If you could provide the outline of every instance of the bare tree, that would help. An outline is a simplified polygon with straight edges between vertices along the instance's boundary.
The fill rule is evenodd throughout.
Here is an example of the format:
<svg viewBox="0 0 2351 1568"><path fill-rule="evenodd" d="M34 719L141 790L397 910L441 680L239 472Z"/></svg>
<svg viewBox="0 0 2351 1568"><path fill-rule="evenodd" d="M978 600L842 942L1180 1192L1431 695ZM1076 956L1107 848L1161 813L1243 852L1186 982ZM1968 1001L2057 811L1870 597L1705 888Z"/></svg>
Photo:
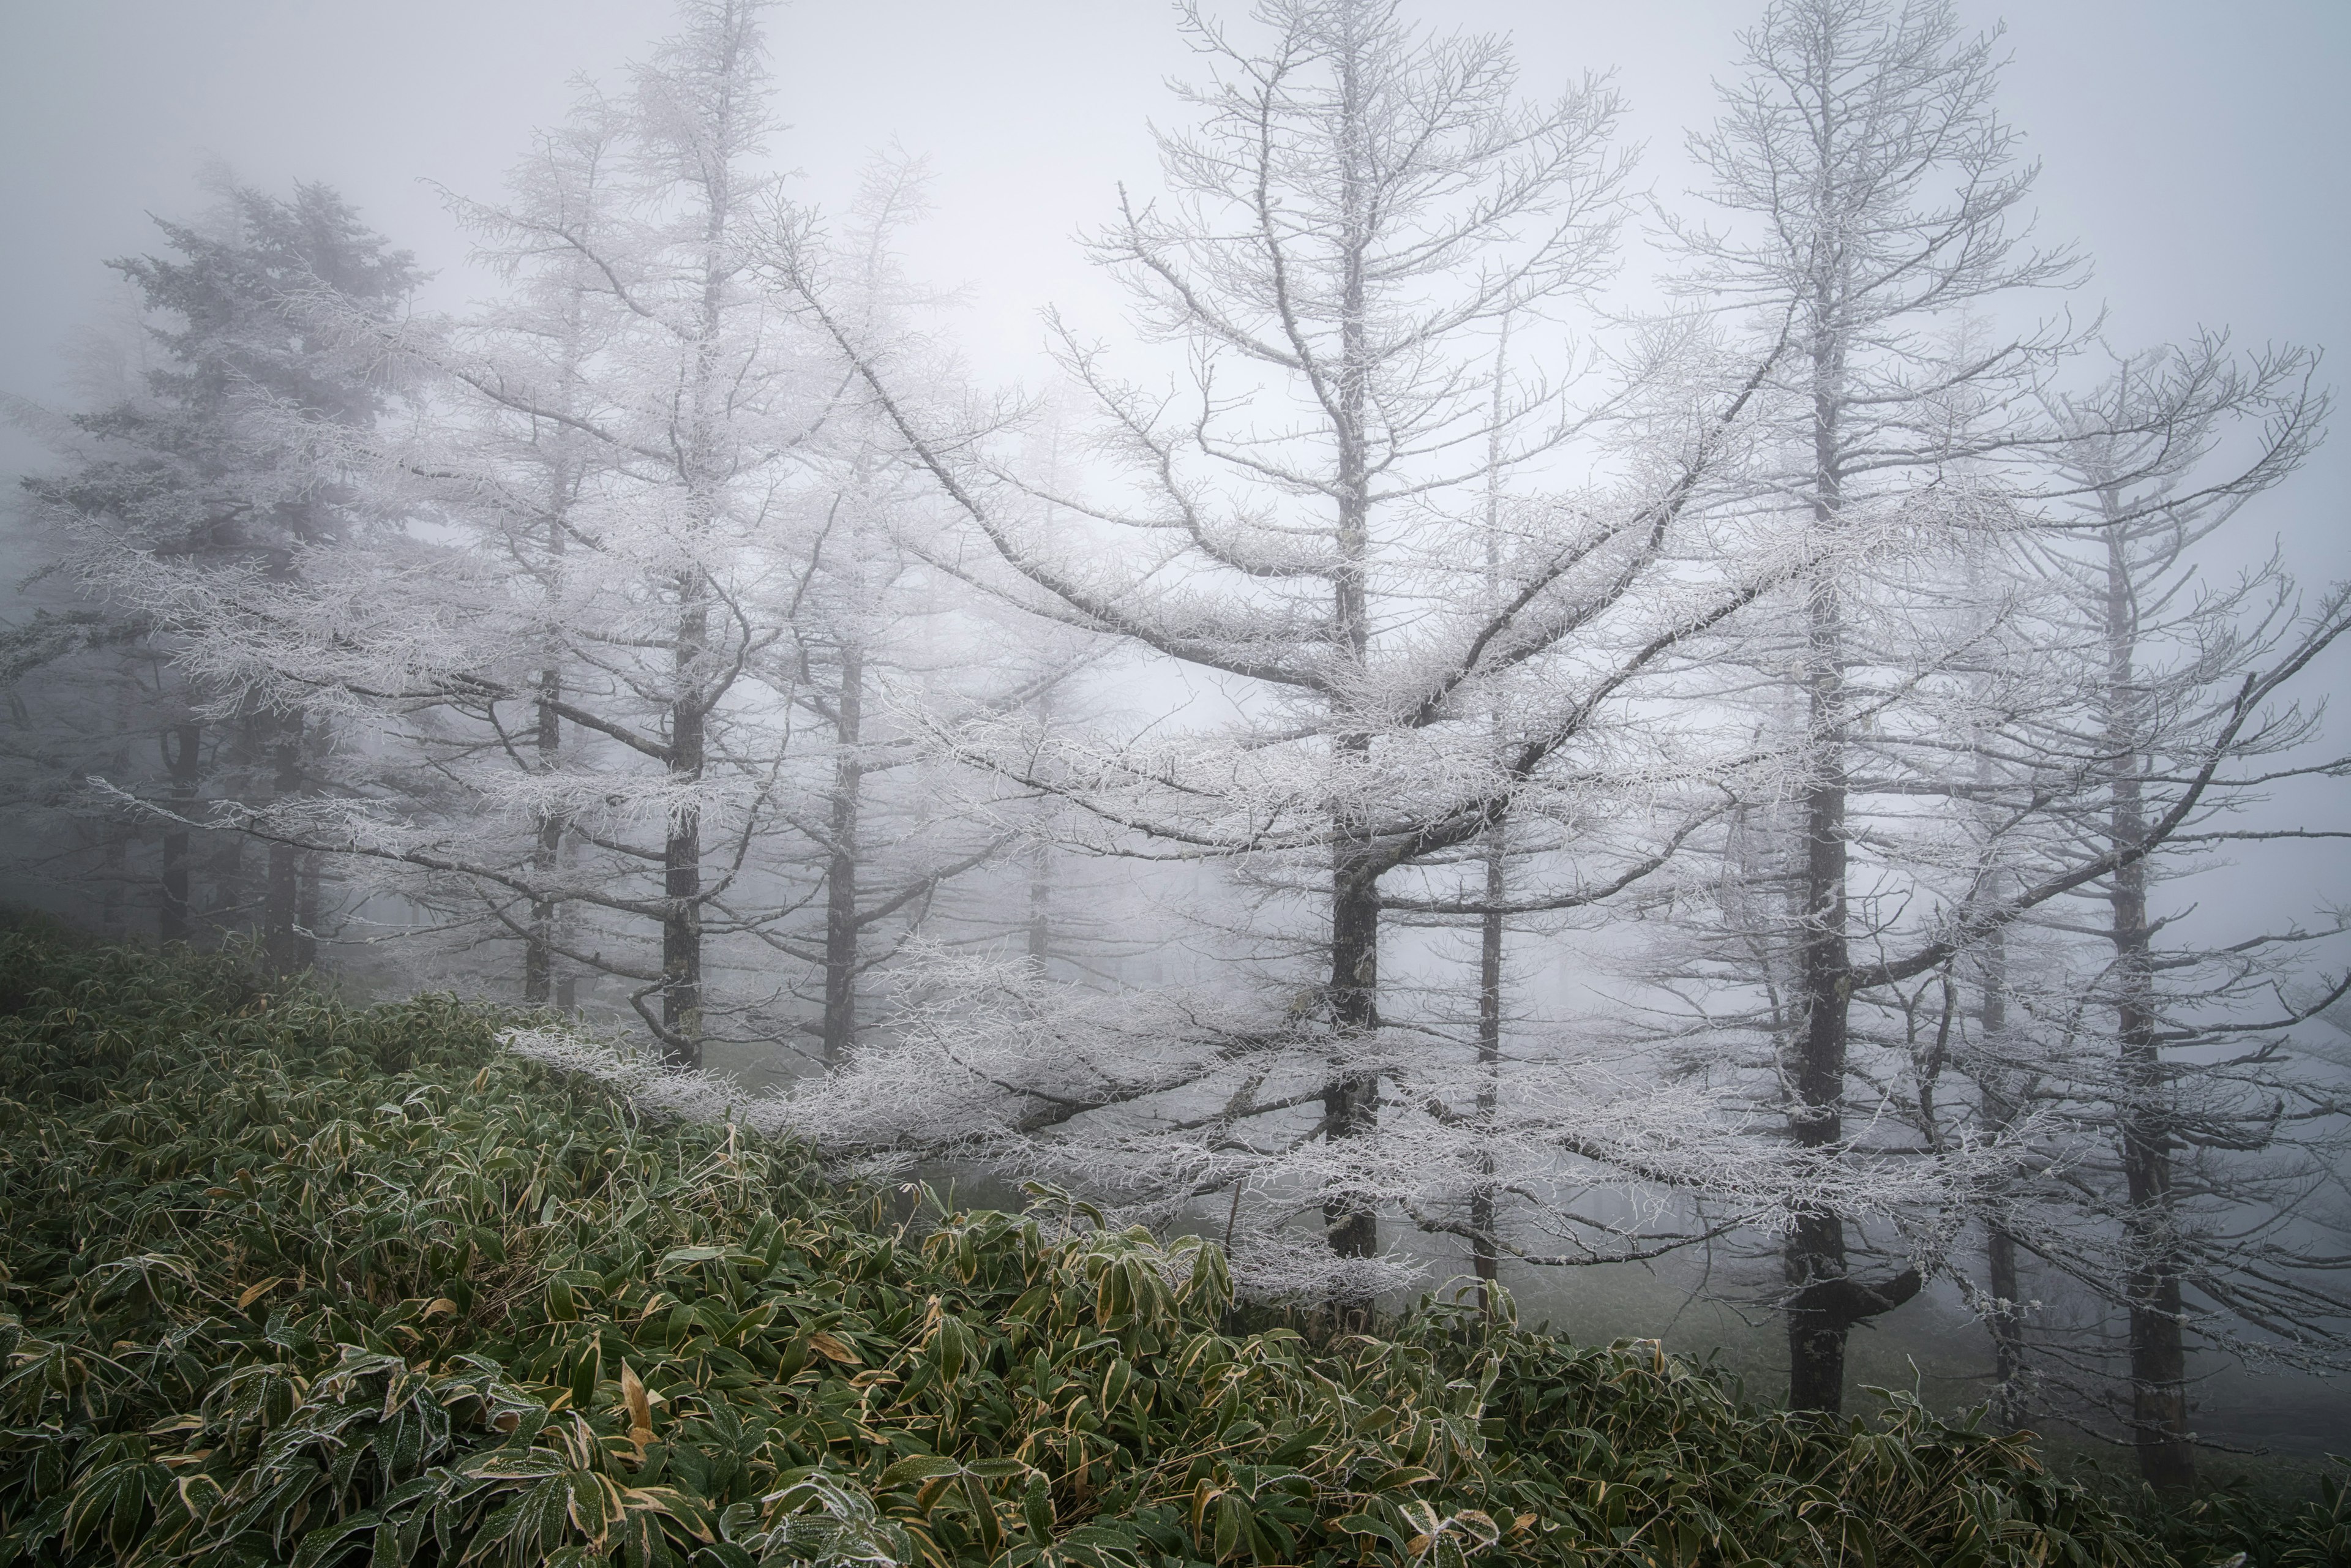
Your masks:
<svg viewBox="0 0 2351 1568"><path fill-rule="evenodd" d="M1591 835L1616 770L1594 748L1642 744L1612 725L1632 683L1787 574L1788 557L1763 536L1690 544L1761 372L1715 361L1687 330L1660 331L1630 377L1577 408L1562 379L1497 393L1488 368L1505 320L1563 355L1554 318L1604 267L1624 166L1605 151L1614 98L1589 81L1544 106L1519 106L1507 49L1497 39L1422 37L1387 3L1260 5L1251 47L1195 11L1184 22L1214 74L1185 95L1199 123L1161 140L1167 198L1123 209L1093 249L1133 288L1141 336L1182 349L1181 390L1162 394L1117 379L1105 352L1056 322L1063 364L1101 409L1102 448L1123 464L1123 488L1104 497L1054 493L990 458L985 427L922 404L913 383L836 308L801 230L780 226L774 261L924 467L987 541L1001 591L1045 616L1123 638L1172 663L1235 682L1230 723L1162 741L1058 742L1005 717L945 736L964 756L1082 807L1150 854L1236 859L1276 903L1313 898L1320 931L1288 944L1315 973L1267 1040L1306 1040L1322 1065L1298 1084L1245 1049L1081 1089L1034 1080L1050 1123L1236 1071L1217 1138L1269 1157L1320 1142L1332 1152L1314 1179L1335 1253L1368 1259L1394 1172L1370 1147L1394 1043L1380 1037L1379 934L1383 907L1478 917L1484 895L1389 894L1381 879L1478 844L1505 815L1586 823L1581 865L1517 901L1531 910L1587 904L1662 862L1660 845ZM1541 465L1581 438L1617 476L1582 491L1527 493ZM1098 546L1040 526L1043 506L1092 524ZM1659 799L1644 780L1621 817L1644 821Z"/></svg>
<svg viewBox="0 0 2351 1568"><path fill-rule="evenodd" d="M1965 523L1939 501L1938 484L1959 465L2009 449L2031 433L2021 401L2062 342L2048 333L1997 340L1953 357L1934 328L1938 319L2007 292L2064 282L2070 259L2029 248L2012 221L2034 175L1992 107L1997 64L1991 37L1966 38L1942 0L1784 0L1743 37L1745 77L1725 91L1724 116L1690 145L1714 182L1707 194L1731 220L1724 231L1672 224L1692 264L1686 284L1720 309L1752 311L1768 331L1786 330L1792 350L1766 406L1779 424L1777 464L1759 477L1758 502L1801 515L1816 544L1800 595L1802 633L1787 674L1800 695L1801 810L1789 827L1799 851L1786 933L1792 966L1782 1013L1788 1134L1807 1158L1834 1158L1845 1145L1852 1005L1870 983L1854 955L1855 735L1903 677L1875 692L1857 669L1891 670L1895 655L1868 646L1870 578L1904 538ZM1842 1401L1845 1342L1853 1325L1907 1301L1920 1284L1916 1270L1865 1280L1849 1269L1845 1217L1823 1209L1794 1216L1782 1248L1793 1406L1835 1410ZM1959 442L1937 410L1957 386L1974 389L1980 412Z"/></svg>
<svg viewBox="0 0 2351 1568"><path fill-rule="evenodd" d="M2255 810L2290 779L2341 775L2340 759L2314 752L2317 714L2289 703L2287 684L2351 624L2341 587L2306 603L2273 556L2231 580L2210 569L2215 543L2245 507L2298 469L2318 439L2328 401L2312 387L2312 357L2289 350L2241 361L2210 338L2186 349L2126 357L2096 392L2054 401L2060 498L2042 521L2042 567L2064 612L2047 648L2078 661L2077 701L2032 735L2040 774L2078 781L2040 807L2052 828L2113 869L2071 891L2096 912L2087 921L2059 907L2044 923L2071 960L2035 985L1996 975L1976 1070L2002 1113L2024 1101L2061 1113L2070 1129L2059 1173L2006 1196L1994 1224L1986 1289L1997 1313L2012 1404L2036 1385L2098 1399L2109 1371L2104 1346L2050 1331L2030 1336L2039 1378L2028 1376L2016 1249L2127 1322L2126 1398L2116 1413L2150 1485L2178 1490L2193 1481L2190 1347L2307 1364L2340 1364L2351 1330L2339 1246L2305 1198L2340 1166L2345 1104L2325 1067L2296 1046L2296 1030L2351 988L2339 979L2305 995L2294 982L2302 955L2342 928L2338 918L2196 939L2156 902L2224 852L2343 836L2333 829L2272 825ZM2025 1000L2036 1027L2012 1035L2005 1013L2011 996Z"/></svg>
<svg viewBox="0 0 2351 1568"><path fill-rule="evenodd" d="M629 1006L678 1062L697 1062L705 1029L708 942L753 933L775 917L747 874L756 844L777 831L789 700L760 678L807 576L803 478L793 455L822 421L828 399L794 352L794 336L746 278L745 225L773 179L755 168L769 129L758 5L740 0L685 0L681 25L617 100L591 94L572 125L545 140L505 206L460 204L495 255L531 279L521 298L470 329L381 331L343 317L355 342L439 377L439 418L367 450L388 500L436 512L476 547L453 549L447 530L391 529L372 560L347 559L338 579L311 594L219 596L177 607L213 668L287 702L306 690L366 721L407 726L388 743L422 748L418 789L358 791L333 813L251 821L249 830L422 873L523 943L531 989L556 961L630 984ZM634 930L657 926L658 953L642 954ZM559 928L565 904L586 923Z"/></svg>

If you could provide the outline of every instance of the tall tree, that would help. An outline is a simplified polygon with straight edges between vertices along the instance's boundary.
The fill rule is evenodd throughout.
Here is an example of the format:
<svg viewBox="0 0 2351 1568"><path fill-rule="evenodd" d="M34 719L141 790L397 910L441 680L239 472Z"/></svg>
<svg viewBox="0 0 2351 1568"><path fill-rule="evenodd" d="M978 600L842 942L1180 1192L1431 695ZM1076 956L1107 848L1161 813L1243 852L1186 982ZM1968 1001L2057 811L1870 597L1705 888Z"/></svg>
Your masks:
<svg viewBox="0 0 2351 1568"><path fill-rule="evenodd" d="M892 961L956 883L992 861L1007 840L966 789L948 786L893 707L926 699L982 700L1034 685L1024 661L977 643L956 612L967 594L923 559L940 522L935 494L899 460L893 434L860 401L838 408L809 451L824 516L774 685L790 693L816 739L805 749L813 771L796 779L812 804L792 819L812 852L811 920L781 922L768 938L774 948L810 964L818 1056L828 1069L846 1063L873 1012L867 977ZM906 282L895 248L904 229L925 211L926 175L919 163L892 156L870 166L842 231L830 241L844 291L835 297L869 342L886 337L921 353L916 314L926 302ZM951 382L953 367L939 358L931 373Z"/></svg>
<svg viewBox="0 0 2351 1568"><path fill-rule="evenodd" d="M1854 955L1855 729L1875 699L1850 676L1885 655L1866 645L1866 574L1911 491L1928 491L1955 464L2012 445L2021 433L2011 409L2058 345L2048 338L2005 339L1953 358L1933 329L1938 318L2008 292L2064 281L2067 257L2029 249L2012 221L2033 180L1993 105L1997 62L1991 37L1966 37L1943 0L1783 0L1742 37L1745 76L1724 92L1724 115L1690 147L1713 181L1706 194L1731 221L1724 230L1675 225L1692 264L1687 285L1724 309L1750 309L1792 350L1772 388L1780 466L1762 477L1758 494L1801 514L1817 542L1799 598L1802 633L1790 676L1801 695L1801 819L1791 825L1801 849L1786 1016L1786 1123L1795 1146L1820 1159L1844 1148L1852 1007L1859 986ZM1845 1217L1825 1208L1794 1215L1783 1248L1792 1405L1834 1411L1843 1400L1844 1346L1852 1327L1916 1293L1916 1271L1866 1281L1849 1270ZM1959 444L1932 411L1959 383L1977 389L1986 412Z"/></svg>
<svg viewBox="0 0 2351 1568"><path fill-rule="evenodd" d="M1166 198L1124 204L1092 249L1133 290L1138 336L1184 349L1182 402L1121 382L1105 353L1060 328L1062 361L1099 410L1103 447L1124 463L1118 495L1059 495L990 457L984 434L935 408L831 300L830 283L794 234L779 232L775 267L833 339L908 449L987 541L1001 591L1042 615L1126 639L1158 657L1236 685L1229 724L1168 740L1057 741L1008 716L946 737L966 755L1140 837L1139 853L1236 859L1280 912L1311 909L1316 931L1281 940L1315 971L1280 1027L1251 1038L1289 1042L1301 1061L1211 1052L1072 1084L1060 1058L1032 1076L1034 1128L1231 1071L1227 1125L1262 1128L1266 1150L1327 1149L1317 1173L1330 1248L1346 1260L1374 1253L1387 1161L1371 1151L1395 1041L1381 1036L1379 961L1384 877L1476 844L1505 813L1590 821L1607 771L1593 756L1631 684L1674 648L1732 614L1787 567L1760 536L1690 571L1674 559L1708 499L1757 376L1664 363L1697 345L1673 333L1636 382L1570 404L1567 371L1497 402L1488 368L1503 321L1558 351L1558 316L1605 266L1623 167L1606 150L1614 99L1589 81L1542 104L1520 104L1508 48L1497 38L1424 37L1390 0L1270 0L1252 12L1252 42L1188 9L1183 22L1212 76L1183 93L1197 124L1160 139ZM1657 864L1655 845L1585 840L1569 893L1528 889L1531 909L1584 902ZM1581 492L1531 494L1531 477L1573 440L1621 437L1622 482ZM1482 546L1488 513L1499 518L1496 567ZM1514 488L1510 506L1488 507L1491 476ZM1306 1134L1273 1131L1311 1105Z"/></svg>
<svg viewBox="0 0 2351 1568"><path fill-rule="evenodd" d="M313 693L373 722L402 718L449 727L442 750L467 766L437 772L483 809L467 814L392 790L357 794L333 820L274 822L287 841L425 872L537 952L628 985L628 1006L679 1063L697 1063L708 1025L710 944L747 938L777 915L763 879L749 873L755 844L786 829L778 811L790 696L762 678L808 570L799 449L825 414L788 328L745 276L747 229L775 183L759 163L771 126L759 5L744 0L685 0L679 26L613 99L595 95L520 172L514 202L461 207L493 252L536 279L531 290L469 329L386 332L344 315L350 340L437 375L444 415L371 454L380 476L411 485L474 543L413 530L386 541L387 557L308 599L217 601L201 606L208 646L257 690ZM565 935L551 919L559 905L584 923Z"/></svg>
<svg viewBox="0 0 2351 1568"><path fill-rule="evenodd" d="M350 528L353 495L327 443L305 435L314 426L348 434L369 428L386 409L388 389L371 362L319 327L319 303L379 323L397 318L420 278L407 252L392 250L330 187L308 184L284 200L245 186L230 190L216 223L199 226L161 221L166 251L110 263L136 287L155 351L141 392L96 413L74 416L74 466L25 481L41 521L68 536L67 552L85 583L113 600L121 620L112 632L169 658L187 652L185 630L152 611L173 580L254 577L282 587L293 578L302 551L333 542ZM190 821L203 789L249 804L307 796L326 738L299 706L254 700L200 674L190 687L166 677L141 716L156 727L157 768L118 747L152 804L162 808L160 929L168 940L192 934L194 894ZM315 958L319 867L290 844L269 844L257 900L233 853L216 879L216 919L257 929L272 965L288 971Z"/></svg>
<svg viewBox="0 0 2351 1568"><path fill-rule="evenodd" d="M1985 1020L1979 1076L2009 1105L2026 1099L2064 1118L2063 1174L2008 1195L1993 1231L1988 1290L2001 1310L2022 1299L2015 1248L2126 1322L2121 1422L2149 1485L2176 1491L2192 1483L2191 1349L2341 1365L2351 1339L2339 1231L2305 1196L2341 1165L2344 1100L2325 1066L2297 1048L2296 1030L2351 988L2350 979L2301 990L2297 959L2342 927L2339 920L2192 936L2199 921L2160 907L2161 896L2225 852L2261 856L2263 846L2342 836L2332 828L2265 824L2255 809L2291 779L2341 775L2342 759L2317 750L2316 713L2291 704L2288 684L2351 624L2340 585L2307 601L2274 557L2230 580L2211 568L2242 508L2299 469L2319 436L2328 401L2312 386L2312 357L2290 349L2243 360L2213 340L2123 359L2099 389L2056 401L2058 490L2042 520L2042 566L2060 605L2048 655L2066 658L2080 697L2039 734L2039 771L2079 781L2045 808L2053 826L2115 863L2073 894L2093 915L2054 916L2056 930L2095 935L2037 985L2010 981L2041 1028L2007 1039L2004 1011ZM2108 1372L2105 1347L2035 1332L2029 1349L2053 1384L2095 1396ZM2008 1371L2022 1383L2028 1340L2022 1319L2002 1323ZM2183 780L2202 780L2189 813L2179 812Z"/></svg>

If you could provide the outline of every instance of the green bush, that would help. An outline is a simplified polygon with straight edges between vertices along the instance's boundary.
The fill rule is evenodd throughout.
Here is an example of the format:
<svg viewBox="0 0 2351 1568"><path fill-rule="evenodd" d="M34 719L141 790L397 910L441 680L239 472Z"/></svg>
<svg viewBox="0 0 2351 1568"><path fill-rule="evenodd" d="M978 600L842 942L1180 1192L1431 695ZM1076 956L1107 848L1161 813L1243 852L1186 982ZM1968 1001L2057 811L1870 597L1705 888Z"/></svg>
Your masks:
<svg viewBox="0 0 2351 1568"><path fill-rule="evenodd" d="M1560 1564L2148 1564L2165 1557L2086 1494L2047 1475L2023 1441L1946 1425L1898 1396L1879 1420L1825 1423L1743 1408L1711 1377L1645 1344L1586 1348L1431 1303L1381 1337L1219 1333L1228 1287L1214 1247L1107 1229L1081 1204L894 1221L888 1196L836 1190L797 1147L725 1127L648 1124L596 1084L560 1079L498 1049L496 1014L442 998L356 1009L298 987L266 988L234 960L88 948L19 929L0 936L0 1562L48 1563L870 1563L1137 1565L1542 1561Z"/></svg>
<svg viewBox="0 0 2351 1568"><path fill-rule="evenodd" d="M2286 1490L2269 1486L2259 1492L2241 1479L2186 1501L2157 1499L2142 1490L2131 1501L2146 1532L2161 1542L2179 1563L2228 1564L2232 1568L2351 1568L2351 1472L2337 1459L2335 1473L2317 1478L2314 1494L2298 1499Z"/></svg>

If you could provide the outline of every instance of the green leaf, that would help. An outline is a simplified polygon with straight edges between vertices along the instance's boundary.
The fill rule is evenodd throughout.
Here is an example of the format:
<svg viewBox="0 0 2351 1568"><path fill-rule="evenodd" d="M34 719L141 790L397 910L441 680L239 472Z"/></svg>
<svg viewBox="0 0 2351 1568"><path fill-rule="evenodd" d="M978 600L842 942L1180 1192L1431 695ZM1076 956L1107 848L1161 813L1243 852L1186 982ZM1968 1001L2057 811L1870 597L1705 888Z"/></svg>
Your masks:
<svg viewBox="0 0 2351 1568"><path fill-rule="evenodd" d="M499 1449L479 1457L465 1466L460 1473L469 1478L486 1479L534 1479L561 1476L569 1473L570 1467L561 1456L544 1449Z"/></svg>
<svg viewBox="0 0 2351 1568"><path fill-rule="evenodd" d="M959 1473L964 1468L953 1459L933 1455L916 1455L897 1460L883 1470L876 1484L878 1488L886 1490Z"/></svg>
<svg viewBox="0 0 2351 1568"><path fill-rule="evenodd" d="M1024 1476L1029 1473L1032 1467L1015 1459L1000 1458L973 1460L962 1467L965 1473L982 1480L995 1480Z"/></svg>
<svg viewBox="0 0 2351 1568"><path fill-rule="evenodd" d="M1333 1528L1345 1533L1373 1535L1387 1542L1400 1552L1405 1549L1405 1537L1390 1524L1371 1514L1357 1512L1343 1516L1334 1522Z"/></svg>
<svg viewBox="0 0 2351 1568"><path fill-rule="evenodd" d="M1374 1492L1383 1492L1401 1490L1423 1484L1439 1479L1435 1472L1417 1466L1398 1466L1382 1472L1371 1484L1368 1490Z"/></svg>

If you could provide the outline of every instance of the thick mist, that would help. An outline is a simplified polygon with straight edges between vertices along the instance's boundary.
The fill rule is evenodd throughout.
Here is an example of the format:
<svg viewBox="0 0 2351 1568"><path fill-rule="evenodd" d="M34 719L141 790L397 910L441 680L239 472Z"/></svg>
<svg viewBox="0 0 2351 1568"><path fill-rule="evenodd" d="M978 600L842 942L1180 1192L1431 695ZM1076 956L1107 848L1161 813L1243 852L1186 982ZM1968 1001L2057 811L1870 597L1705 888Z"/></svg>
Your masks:
<svg viewBox="0 0 2351 1568"><path fill-rule="evenodd" d="M1066 1187L1128 1220L1217 1239L1256 1300L1344 1316L1441 1287L1573 1333L1719 1353L1758 1396L1834 1411L1896 1383L2185 1487L2214 1443L2309 1456L2339 1442L2351 1332L2345 736L2325 705L2351 643L2330 347L2346 340L2345 16L2323 4L1994 6L1853 0L1625 7L1478 4L414 5L379 15L256 2L216 9L106 3L0 16L5 466L0 896L120 940L245 944L270 968L387 995L444 988L531 1009L515 1045L682 1112L793 1131L848 1171Z"/></svg>

